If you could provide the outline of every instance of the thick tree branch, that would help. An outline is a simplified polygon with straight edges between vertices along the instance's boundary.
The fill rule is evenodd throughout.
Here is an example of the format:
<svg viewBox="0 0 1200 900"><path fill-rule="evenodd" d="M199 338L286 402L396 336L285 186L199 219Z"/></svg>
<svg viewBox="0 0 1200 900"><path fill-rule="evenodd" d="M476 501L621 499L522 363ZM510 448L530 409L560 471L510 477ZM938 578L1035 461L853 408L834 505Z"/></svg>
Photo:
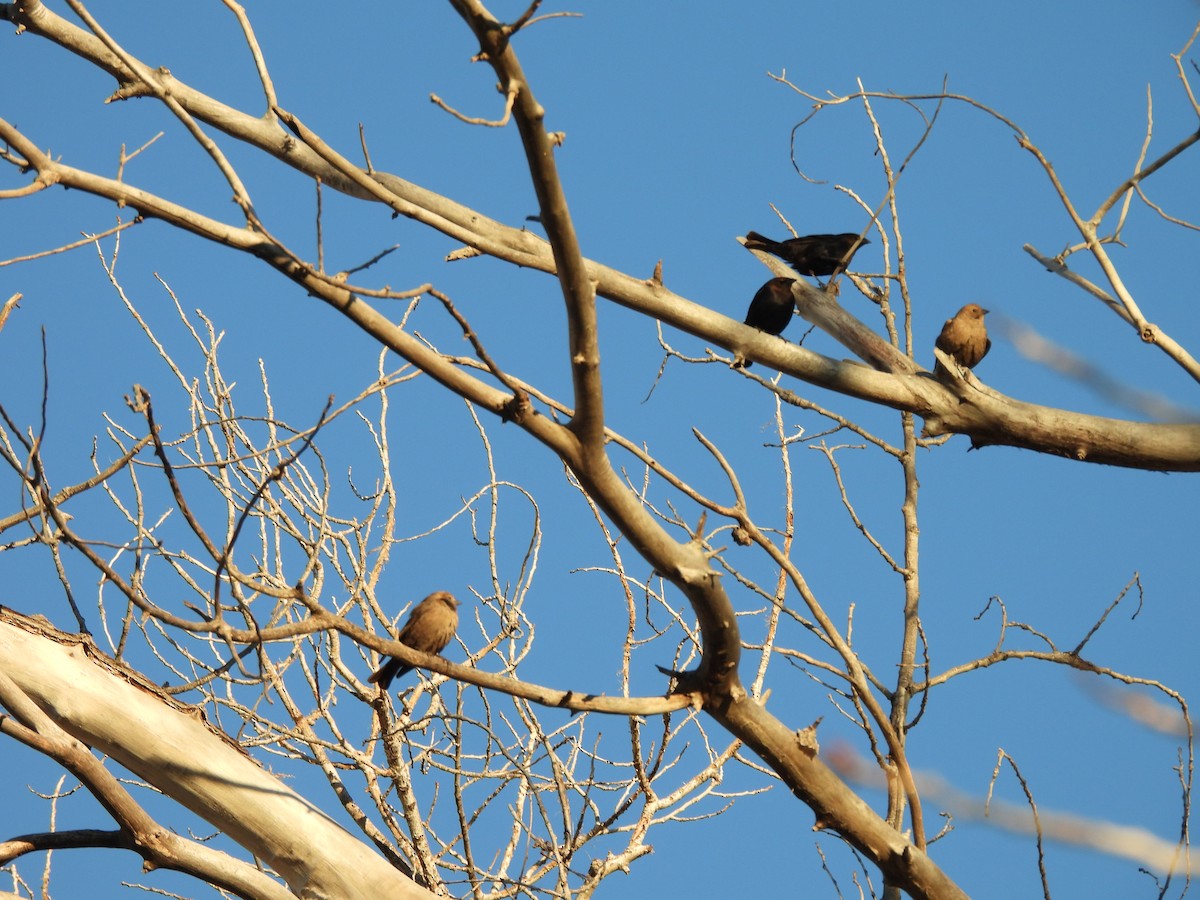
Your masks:
<svg viewBox="0 0 1200 900"><path fill-rule="evenodd" d="M539 218L547 233L567 310L570 360L573 375L575 412L571 425L587 454L603 454L604 409L598 332L595 306L596 288L580 249L554 158L555 141L544 129L545 110L536 100L509 39L513 29L502 26L478 0L450 0L472 30L481 46L481 55L492 66L506 95L515 98L513 110L539 206Z"/></svg>
<svg viewBox="0 0 1200 900"><path fill-rule="evenodd" d="M290 894L250 866L178 838L153 822L81 743L96 748L217 827L277 871L297 894L359 898L432 896L262 768L229 739L206 724L194 711L174 702L125 666L95 654L80 653L83 644L37 621L5 610L0 615L0 699L28 732L21 739L57 759L82 778L140 845L153 840L165 861L249 897L282 898ZM230 880L241 869L240 883Z"/></svg>
<svg viewBox="0 0 1200 900"><path fill-rule="evenodd" d="M925 417L927 434L967 433L980 445L1007 445L1089 462L1168 471L1200 471L1200 426L1122 422L1124 435L1111 443L1103 439L1111 420L1010 401L999 420L975 410L960 410L958 401L921 374L916 379L878 378L856 365L835 361L748 327L668 291L660 282L639 280L592 261L585 261L586 275L601 296L817 386ZM551 245L526 230L507 226L451 200L386 173L360 173L353 178L281 129L275 120L252 116L219 103L161 72L159 78L170 79L170 93L192 115L347 194L388 203L393 209L495 257L553 274L559 273ZM0 135L24 154L32 147L39 182L58 183L125 203L206 238L254 253L292 276L296 258L257 233L225 225L137 189L52 162L10 125L4 122ZM0 5L0 13L24 27L61 45L128 82L135 79L96 38L50 12L38 2L20 7ZM1014 124L969 98L949 95L982 108L1021 134ZM1029 414L1062 427L1047 428L1024 418ZM1165 345L1165 338L1155 330L1151 338Z"/></svg>
<svg viewBox="0 0 1200 900"><path fill-rule="evenodd" d="M923 416L927 435L962 433L970 435L977 446L1000 445L1017 447L1088 462L1164 471L1200 471L1200 424L1151 424L1093 416L1025 403L993 393L989 404L966 403L925 372L902 376L878 372L860 363L834 360L763 333L673 293L661 285L637 279L591 261L587 268L604 296L689 333L737 351L819 387ZM261 233L228 225L135 187L54 162L7 122L0 120L0 136L31 157L39 179L112 199L205 238L259 257L313 294L341 311L367 332L459 394L500 415L510 396L475 381L347 290L333 284L287 250ZM540 440L570 458L580 450L569 431L535 414L529 419ZM546 244L540 243L542 253L521 254L522 263L553 272L553 262ZM859 337L844 335L844 342L853 347L862 345ZM529 233L496 225L500 229L529 238ZM823 324L834 329L840 316Z"/></svg>
<svg viewBox="0 0 1200 900"><path fill-rule="evenodd" d="M726 707L711 710L712 714L735 735L754 748L783 779L797 796L817 813L814 831L831 830L843 837L880 867L889 884L901 887L912 896L948 900L967 896L932 860L880 817L824 763L802 735L785 727L758 702L744 695L733 698Z"/></svg>

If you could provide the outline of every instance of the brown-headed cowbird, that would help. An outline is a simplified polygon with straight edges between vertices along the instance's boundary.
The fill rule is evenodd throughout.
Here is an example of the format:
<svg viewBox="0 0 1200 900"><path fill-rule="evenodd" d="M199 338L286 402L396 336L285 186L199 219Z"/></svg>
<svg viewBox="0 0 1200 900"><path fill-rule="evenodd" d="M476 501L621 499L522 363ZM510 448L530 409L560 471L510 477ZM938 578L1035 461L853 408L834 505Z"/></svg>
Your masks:
<svg viewBox="0 0 1200 900"><path fill-rule="evenodd" d="M772 335L779 335L793 318L794 300L791 289L795 279L777 277L766 282L755 294L750 304L744 321L746 325L753 327ZM743 361L743 368L753 364L749 361Z"/></svg>
<svg viewBox="0 0 1200 900"><path fill-rule="evenodd" d="M936 347L955 359L959 365L971 369L980 362L990 349L991 342L987 335L984 317L989 312L973 302L964 306L950 319L946 321L935 343ZM935 362L934 374L940 378L947 372L940 362Z"/></svg>
<svg viewBox="0 0 1200 900"><path fill-rule="evenodd" d="M440 653L454 636L458 623L457 609L459 602L447 591L438 591L429 595L412 610L407 621L397 636L399 642L414 649L431 654ZM395 677L406 674L413 667L392 656L369 677L369 682L378 684L386 691Z"/></svg>
<svg viewBox="0 0 1200 900"><path fill-rule="evenodd" d="M810 235L788 239L779 243L750 230L745 237L745 246L750 249L762 250L778 257L788 263L802 275L820 277L832 275L848 266L854 252L869 241L854 233Z"/></svg>

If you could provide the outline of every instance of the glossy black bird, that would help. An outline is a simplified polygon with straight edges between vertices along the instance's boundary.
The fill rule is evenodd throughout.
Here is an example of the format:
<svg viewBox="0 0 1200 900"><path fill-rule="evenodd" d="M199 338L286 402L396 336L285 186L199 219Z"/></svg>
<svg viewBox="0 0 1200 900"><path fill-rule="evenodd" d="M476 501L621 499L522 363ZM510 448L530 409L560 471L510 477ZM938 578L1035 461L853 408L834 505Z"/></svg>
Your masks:
<svg viewBox="0 0 1200 900"><path fill-rule="evenodd" d="M750 249L763 250L782 259L803 275L821 277L833 275L848 266L853 254L851 250L857 241L859 247L870 242L865 238L860 239L858 234L851 233L835 234L817 234L788 239L781 242L767 238L750 230L745 237L745 246Z"/></svg>
<svg viewBox="0 0 1200 900"><path fill-rule="evenodd" d="M457 608L460 602L446 591L438 591L429 595L412 610L407 621L397 636L397 641L414 649L433 654L440 653L454 636L458 623ZM368 678L369 682L378 684L386 691L395 677L407 674L413 667L394 657L390 657Z"/></svg>
<svg viewBox="0 0 1200 900"><path fill-rule="evenodd" d="M745 324L772 335L779 335L787 326L793 317L794 301L791 288L795 280L788 278L773 278L760 287L752 299L745 318ZM743 367L749 367L752 363L746 360Z"/></svg>
<svg viewBox="0 0 1200 900"><path fill-rule="evenodd" d="M793 317L794 301L791 289L794 279L786 278L773 278L760 287L752 299L743 323L772 335L779 335L787 326Z"/></svg>

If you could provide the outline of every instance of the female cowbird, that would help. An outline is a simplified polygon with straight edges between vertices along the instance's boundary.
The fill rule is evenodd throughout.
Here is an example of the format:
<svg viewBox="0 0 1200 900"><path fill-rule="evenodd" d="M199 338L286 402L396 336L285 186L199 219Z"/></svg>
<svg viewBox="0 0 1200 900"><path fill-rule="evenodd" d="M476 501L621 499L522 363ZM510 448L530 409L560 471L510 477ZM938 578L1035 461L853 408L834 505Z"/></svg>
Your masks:
<svg viewBox="0 0 1200 900"><path fill-rule="evenodd" d="M781 242L767 238L750 230L745 237L745 246L750 249L761 250L773 254L788 263L802 275L821 277L832 275L848 266L854 252L860 247L870 241L853 233L810 235L788 239Z"/></svg>
<svg viewBox="0 0 1200 900"><path fill-rule="evenodd" d="M946 321L935 343L936 347L955 359L960 366L970 369L979 363L989 350L992 343L987 335L984 317L989 311L974 303L963 306L951 319ZM935 362L934 374L939 378L948 373L940 362Z"/></svg>
<svg viewBox="0 0 1200 900"><path fill-rule="evenodd" d="M397 636L399 642L414 649L431 654L440 653L454 636L458 623L457 609L459 602L448 592L438 591L429 595L412 610L407 621ZM369 682L378 684L386 691L395 677L405 674L414 667L394 657L390 658L368 678Z"/></svg>

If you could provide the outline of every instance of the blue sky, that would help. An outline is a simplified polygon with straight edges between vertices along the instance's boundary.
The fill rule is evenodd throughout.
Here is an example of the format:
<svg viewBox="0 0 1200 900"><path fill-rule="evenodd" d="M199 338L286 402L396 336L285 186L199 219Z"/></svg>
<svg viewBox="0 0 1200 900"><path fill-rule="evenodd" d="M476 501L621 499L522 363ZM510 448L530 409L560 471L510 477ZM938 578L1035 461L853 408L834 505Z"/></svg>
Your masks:
<svg viewBox="0 0 1200 900"><path fill-rule="evenodd" d="M614 1L543 9L584 14L542 22L521 35L516 46L551 127L568 135L556 156L585 256L647 278L661 258L668 288L738 319L766 273L733 239L751 228L782 237L772 202L804 233L863 229L867 219L839 184L877 205L884 189L867 122L856 104L825 112L796 135L797 164L820 185L799 178L791 158L793 130L811 103L768 76L781 74L812 94L879 91L968 94L1017 122L1045 152L1081 209L1088 212L1130 171L1142 144L1150 89L1155 127L1151 157L1198 127L1171 62L1195 27L1200 3L1166 0L1134 13L1126 2L894 5L864 0L847 13L827 4L650 4ZM921 456L922 608L936 672L988 652L997 638L994 613L975 620L991 595L1063 648L1073 646L1137 571L1146 590L1138 618L1128 597L1089 646L1090 659L1194 696L1200 683L1194 656L1197 610L1196 477L1090 467L1000 447L969 453L965 437ZM469 61L476 44L448 4L380 5L346 12L308 3L247 5L284 106L352 157L363 123L375 165L515 225L537 210L515 129L468 128L429 103L430 92L473 116L500 115L492 70ZM1200 410L1194 383L1099 304L1047 273L1021 249L1028 242L1050 256L1079 239L1034 160L999 122L962 104L950 104L897 190L915 310L914 335L924 365L942 321L968 300L1029 326L1128 384ZM982 797L1000 746L1017 758L1042 807L1144 827L1167 839L1178 828L1177 738L1148 733L1096 702L1072 673L1026 661L977 673L936 692L911 744L912 765ZM187 358L187 340L154 273L225 332L221 357L251 398L261 357L282 416L299 425L314 420L328 394L349 398L375 376L378 350L348 325L255 262L149 221L123 238L121 280L154 327ZM43 326L51 371L47 456L60 485L86 476L88 448L136 381L170 403L170 378L120 305L91 248L0 270L0 300L19 290L24 302L0 335L7 375L0 401L18 423L38 421ZM690 436L695 426L740 461L752 503L769 519L780 502L769 398L723 367L672 365L648 402L660 358L653 322L604 304L600 316L609 423L716 497L725 495L720 473ZM128 180L236 223L227 186L174 122L148 101L102 105L112 81L40 39L4 33L0 61L8 86L0 114L70 164L112 174L120 147L166 135L127 169ZM431 281L454 298L503 365L568 401L563 308L553 280L490 260L445 264L450 239L326 192L327 267L350 268L396 242L401 248L369 274L399 289ZM810 813L778 787L713 820L653 831L654 853L605 888L624 897L719 896L740 888L766 896L835 896L815 855ZM545 684L613 691L616 655L610 645L580 646L578 621L621 629L624 606L604 577L571 571L605 563L597 535L576 524L587 514L546 454L514 429L491 426L501 477L534 487L546 519L545 559L527 610L543 635L532 668ZM900 585L871 556L840 508L829 468L810 450L796 451L798 563L840 621L855 603L857 646L889 678L899 622ZM220 4L189 4L186 15L151 3L96 3L90 9L131 52L228 103L261 113L262 97L232 19ZM422 531L486 477L463 405L426 383L398 398L395 441L409 531ZM1169 226L1136 200L1114 259L1148 317L1194 353L1200 342L1194 287L1200 274L1195 232ZM1039 895L1032 841L967 823L933 848L938 861L976 898ZM111 226L117 211L96 199L56 190L0 206L0 257L32 253ZM313 252L312 184L225 141L265 221L300 252ZM1028 361L999 335L977 374L995 389L1027 401L1121 418L1132 414ZM460 531L399 554L386 578L402 604L457 578L456 593L484 587L482 559ZM1151 897L1154 885L1130 863L1051 844L1047 863L1056 896ZM841 458L856 504L892 549L899 549L899 483L895 467L864 451L846 450ZM779 665L771 708L800 728L823 714L822 746L863 743L811 681ZM72 624L47 559L5 552L3 604ZM1200 222L1195 147L1146 184L1149 195L1175 215ZM796 391L896 438L895 416L784 379ZM919 136L920 117L897 104L876 103L894 160ZM458 353L459 340L429 303L415 325ZM855 865L834 839L821 840L845 892ZM866 322L882 327L869 302L851 292L842 301ZM881 241L875 233L856 267L878 272ZM839 359L846 352L817 333L805 345ZM10 778L2 802L23 807L24 791ZM788 423L816 433L821 421L790 411ZM696 356L702 343L669 331L671 343ZM24 767L30 755L6 743L1 757ZM55 775L31 768L30 784L47 791ZM61 891L83 870L62 860ZM1006 777L997 794L1017 802L1020 789ZM36 804L15 830L39 828ZM168 407L161 416L183 428L185 411ZM343 472L358 451L347 428ZM492 6L510 20L521 3ZM6 170L0 189L25 183ZM95 812L75 824L106 827ZM733 592L739 610L761 605Z"/></svg>

